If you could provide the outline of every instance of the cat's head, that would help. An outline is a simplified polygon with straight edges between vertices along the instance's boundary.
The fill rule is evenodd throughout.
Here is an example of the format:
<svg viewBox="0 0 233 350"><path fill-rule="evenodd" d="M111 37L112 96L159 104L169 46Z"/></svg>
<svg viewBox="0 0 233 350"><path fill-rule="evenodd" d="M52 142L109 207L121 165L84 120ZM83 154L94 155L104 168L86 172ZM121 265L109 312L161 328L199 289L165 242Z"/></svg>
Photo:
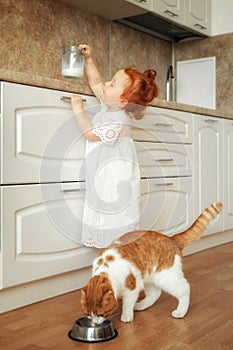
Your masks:
<svg viewBox="0 0 233 350"><path fill-rule="evenodd" d="M101 273L100 275L96 275L91 278L87 284L82 290L81 301L81 307L82 311L85 315L89 315L100 316L106 317L113 313L117 306L117 300L114 293L111 283L106 273Z"/></svg>

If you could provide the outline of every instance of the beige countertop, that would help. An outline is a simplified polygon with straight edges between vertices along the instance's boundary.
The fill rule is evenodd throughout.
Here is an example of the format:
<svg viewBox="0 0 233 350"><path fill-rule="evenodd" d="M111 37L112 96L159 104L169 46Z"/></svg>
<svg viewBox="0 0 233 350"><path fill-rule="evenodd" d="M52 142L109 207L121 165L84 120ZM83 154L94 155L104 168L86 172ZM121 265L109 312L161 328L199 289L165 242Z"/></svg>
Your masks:
<svg viewBox="0 0 233 350"><path fill-rule="evenodd" d="M195 106L191 105L181 104L183 103L172 102L164 100L155 99L152 104L152 105L157 107L171 109L183 111L192 113L197 114L206 115L216 117L220 117L224 118L233 119L233 111L232 113L226 112L210 109Z"/></svg>
<svg viewBox="0 0 233 350"><path fill-rule="evenodd" d="M77 93L91 95L92 93L84 79L78 80L69 80L64 78L58 79L53 79L42 76L32 75L27 73L23 73L19 72L0 68L0 81L6 81L28 85L64 91ZM216 117L220 117L224 118L233 119L233 113L215 110L194 106L173 102L158 99L154 99L150 106L155 106L155 107L171 109L188 112L196 114L206 115Z"/></svg>

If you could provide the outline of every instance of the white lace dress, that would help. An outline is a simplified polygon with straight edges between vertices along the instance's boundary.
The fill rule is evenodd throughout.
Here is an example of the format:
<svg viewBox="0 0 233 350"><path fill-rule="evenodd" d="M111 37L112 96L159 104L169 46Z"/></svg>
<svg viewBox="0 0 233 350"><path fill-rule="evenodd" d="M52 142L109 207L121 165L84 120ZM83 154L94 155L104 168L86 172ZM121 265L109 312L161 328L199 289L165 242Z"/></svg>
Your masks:
<svg viewBox="0 0 233 350"><path fill-rule="evenodd" d="M108 245L126 232L138 229L139 223L140 176L140 171L133 141L130 137L130 118L122 111L108 111L107 106L103 105L101 109L94 117L92 121L94 125L94 132L102 141L92 142L87 141L85 164L84 168L86 181L85 185L86 189L83 220L82 243L87 246L102 248Z"/></svg>

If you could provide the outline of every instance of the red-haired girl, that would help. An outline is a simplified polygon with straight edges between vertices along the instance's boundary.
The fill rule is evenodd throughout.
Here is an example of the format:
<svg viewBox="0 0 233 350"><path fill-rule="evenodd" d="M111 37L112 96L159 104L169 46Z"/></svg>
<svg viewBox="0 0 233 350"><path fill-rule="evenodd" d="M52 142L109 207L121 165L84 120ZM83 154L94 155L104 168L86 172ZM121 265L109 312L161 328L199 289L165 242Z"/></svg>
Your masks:
<svg viewBox="0 0 233 350"><path fill-rule="evenodd" d="M158 94L158 88L155 82L156 72L151 69L141 73L132 67L120 70L114 75L111 81L107 82L103 81L91 55L91 51L89 45L80 45L82 53L85 57L85 73L90 87L95 95L101 101L101 108L91 121L84 112L82 99L78 96L72 96L72 109L80 131L87 140L85 166L85 178L86 190L83 221L82 243L87 246L91 246L99 248L105 247L125 233L137 229L139 225L140 175L136 152L130 134L132 119L141 119L145 108Z"/></svg>

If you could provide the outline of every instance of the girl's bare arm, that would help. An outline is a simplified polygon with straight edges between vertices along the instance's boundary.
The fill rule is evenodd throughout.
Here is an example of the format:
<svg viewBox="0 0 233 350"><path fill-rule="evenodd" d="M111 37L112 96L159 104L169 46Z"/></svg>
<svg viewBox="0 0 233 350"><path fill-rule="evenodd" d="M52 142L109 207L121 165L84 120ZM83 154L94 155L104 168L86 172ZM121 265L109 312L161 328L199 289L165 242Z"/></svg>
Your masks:
<svg viewBox="0 0 233 350"><path fill-rule="evenodd" d="M82 134L83 134L84 138L92 142L101 140L100 139L100 138L93 133L93 125L91 121L88 118L83 110L83 102L81 97L76 95L71 97L71 100L73 112L79 129Z"/></svg>
<svg viewBox="0 0 233 350"><path fill-rule="evenodd" d="M100 99L102 94L103 94L104 84L103 80L99 72L91 55L91 51L90 46L89 46L85 44L80 44L79 46L82 51L82 53L85 57L85 73L90 87L97 98Z"/></svg>

